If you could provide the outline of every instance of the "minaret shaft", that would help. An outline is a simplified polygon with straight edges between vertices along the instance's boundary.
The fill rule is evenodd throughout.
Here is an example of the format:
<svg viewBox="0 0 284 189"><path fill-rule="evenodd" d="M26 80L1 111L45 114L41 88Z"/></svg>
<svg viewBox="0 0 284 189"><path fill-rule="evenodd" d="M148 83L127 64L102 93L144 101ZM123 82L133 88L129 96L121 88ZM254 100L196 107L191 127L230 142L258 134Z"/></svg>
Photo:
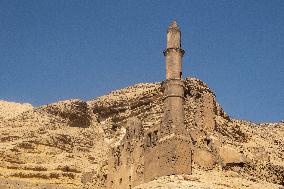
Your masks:
<svg viewBox="0 0 284 189"><path fill-rule="evenodd" d="M184 51L181 47L181 33L175 21L173 21L169 27L167 33L167 48L164 52L166 65L166 79L163 83L164 93L164 114L163 123L161 126L160 134L161 132L161 137L166 136L172 134L182 134L185 128L184 123L184 106L183 108L184 100L184 83L182 79L182 59Z"/></svg>
<svg viewBox="0 0 284 189"><path fill-rule="evenodd" d="M180 30L175 21L173 21L170 25L167 31L167 48L164 52L164 54L166 58L166 79L182 79L182 59L184 52L184 51L181 47L181 34Z"/></svg>
<svg viewBox="0 0 284 189"><path fill-rule="evenodd" d="M166 79L181 79L182 77L182 56L181 49L167 49L165 53L166 53L165 58L166 56Z"/></svg>

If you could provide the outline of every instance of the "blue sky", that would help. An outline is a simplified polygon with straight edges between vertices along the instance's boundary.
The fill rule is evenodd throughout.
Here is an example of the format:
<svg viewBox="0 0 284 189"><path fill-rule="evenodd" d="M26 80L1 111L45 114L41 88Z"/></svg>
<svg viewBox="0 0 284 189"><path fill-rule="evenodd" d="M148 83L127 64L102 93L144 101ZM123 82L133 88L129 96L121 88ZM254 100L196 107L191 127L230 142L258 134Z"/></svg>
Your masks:
<svg viewBox="0 0 284 189"><path fill-rule="evenodd" d="M284 119L284 1L280 0L267 1L241 0L227 1L223 0L213 1L193 0L166 1L158 0L125 1L115 0L93 1L83 0L30 0L26 1L18 0L0 0L0 99L19 102L29 102L37 106L65 99L76 98L87 100L136 83L162 81L165 77L165 66L162 52L165 48L166 30L171 20L176 19L182 31L182 45L186 53L184 57L184 76L196 77L206 82L216 94L218 101L229 115L233 117L259 122L266 121L278 121Z"/></svg>

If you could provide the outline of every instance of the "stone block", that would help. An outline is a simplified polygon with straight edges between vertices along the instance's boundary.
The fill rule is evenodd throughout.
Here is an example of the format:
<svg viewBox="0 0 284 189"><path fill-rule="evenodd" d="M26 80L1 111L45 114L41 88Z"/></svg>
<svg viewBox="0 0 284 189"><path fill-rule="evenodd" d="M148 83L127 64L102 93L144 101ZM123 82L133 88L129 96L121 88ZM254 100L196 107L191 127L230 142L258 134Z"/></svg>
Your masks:
<svg viewBox="0 0 284 189"><path fill-rule="evenodd" d="M224 146L219 149L219 155L222 161L222 162L224 165L229 164L236 164L245 163L245 157L239 152L235 149L227 146Z"/></svg>
<svg viewBox="0 0 284 189"><path fill-rule="evenodd" d="M199 166L201 168L205 170L209 170L213 169L215 162L213 155L209 151L198 149L196 150L194 150L193 155L193 162Z"/></svg>
<svg viewBox="0 0 284 189"><path fill-rule="evenodd" d="M191 140L177 136L172 136L160 141L156 146L145 153L145 170L144 179L146 182L152 180L156 177L171 175L184 174L191 174Z"/></svg>

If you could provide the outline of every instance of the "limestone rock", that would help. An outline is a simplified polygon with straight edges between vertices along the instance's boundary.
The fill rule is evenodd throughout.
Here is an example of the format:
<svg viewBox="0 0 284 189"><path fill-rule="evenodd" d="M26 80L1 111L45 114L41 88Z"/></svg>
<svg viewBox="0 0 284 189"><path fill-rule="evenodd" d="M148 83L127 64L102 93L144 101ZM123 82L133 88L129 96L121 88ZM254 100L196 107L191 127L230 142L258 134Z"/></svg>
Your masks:
<svg viewBox="0 0 284 189"><path fill-rule="evenodd" d="M238 164L245 163L245 157L239 152L235 149L231 147L225 146L224 146L219 149L219 155L222 160L222 162L224 165L233 164Z"/></svg>
<svg viewBox="0 0 284 189"><path fill-rule="evenodd" d="M89 111L87 103L81 100L75 99L71 100L62 101L48 105L37 108L36 107L36 111L41 112L45 112L54 116L57 116L63 119L68 120L68 125L69 125L73 127L89 127L90 125L90 120L91 118L88 111Z"/></svg>
<svg viewBox="0 0 284 189"><path fill-rule="evenodd" d="M214 158L212 154L212 153L209 152L205 150L201 150L197 149L198 150L194 150L193 155L193 159L194 163L195 163L201 168L204 170L209 170L213 169L215 162Z"/></svg>
<svg viewBox="0 0 284 189"><path fill-rule="evenodd" d="M14 117L26 111L33 109L33 106L31 104L27 103L21 103L9 102L1 100L0 101L0 120L3 119L9 119Z"/></svg>

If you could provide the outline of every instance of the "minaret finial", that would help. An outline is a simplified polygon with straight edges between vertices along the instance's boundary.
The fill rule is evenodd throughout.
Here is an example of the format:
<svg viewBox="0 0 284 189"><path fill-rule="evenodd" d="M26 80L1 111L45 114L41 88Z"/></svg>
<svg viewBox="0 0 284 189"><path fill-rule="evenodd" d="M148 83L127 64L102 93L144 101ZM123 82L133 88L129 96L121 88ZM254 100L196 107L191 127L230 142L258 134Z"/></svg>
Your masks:
<svg viewBox="0 0 284 189"><path fill-rule="evenodd" d="M168 32L175 30L176 31L180 31L180 29L175 19L170 23L170 24L168 28Z"/></svg>

